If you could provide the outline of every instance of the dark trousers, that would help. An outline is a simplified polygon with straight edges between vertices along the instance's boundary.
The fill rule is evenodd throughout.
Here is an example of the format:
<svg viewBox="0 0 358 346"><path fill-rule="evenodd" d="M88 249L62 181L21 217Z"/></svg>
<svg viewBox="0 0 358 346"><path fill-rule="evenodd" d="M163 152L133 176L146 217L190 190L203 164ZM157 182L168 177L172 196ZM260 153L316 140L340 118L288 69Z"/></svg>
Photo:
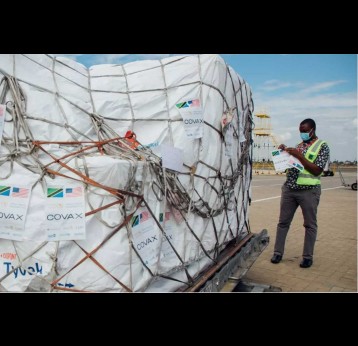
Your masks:
<svg viewBox="0 0 358 346"><path fill-rule="evenodd" d="M312 259L314 250L314 247L317 235L317 211L321 193L321 187L315 188L308 190L291 190L283 184L281 197L279 222L277 226L276 239L275 244L274 253L283 255L286 237L293 218L298 206L300 206L303 214L304 220L305 233L303 253L302 258Z"/></svg>

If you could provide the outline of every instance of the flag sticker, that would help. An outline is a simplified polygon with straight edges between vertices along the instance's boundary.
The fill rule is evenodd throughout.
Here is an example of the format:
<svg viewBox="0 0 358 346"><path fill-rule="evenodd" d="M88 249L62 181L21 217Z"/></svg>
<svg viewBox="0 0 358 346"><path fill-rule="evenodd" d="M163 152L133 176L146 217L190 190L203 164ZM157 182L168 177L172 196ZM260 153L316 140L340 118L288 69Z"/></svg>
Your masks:
<svg viewBox="0 0 358 346"><path fill-rule="evenodd" d="M63 188L58 188L54 187L52 188L47 188L47 198L51 198L54 197L59 198L63 198Z"/></svg>
<svg viewBox="0 0 358 346"><path fill-rule="evenodd" d="M137 216L133 216L131 222L131 226L133 227L139 225L139 215L135 215Z"/></svg>
<svg viewBox="0 0 358 346"><path fill-rule="evenodd" d="M165 215L165 221L171 220L170 219L170 212L166 212ZM159 222L163 222L163 213L160 213L159 216Z"/></svg>
<svg viewBox="0 0 358 346"><path fill-rule="evenodd" d="M81 197L82 195L82 187L77 187L73 188L67 188L65 189L66 195L66 197Z"/></svg>
<svg viewBox="0 0 358 346"><path fill-rule="evenodd" d="M10 196L10 192L11 188L10 186L0 186L0 196Z"/></svg>
<svg viewBox="0 0 358 346"><path fill-rule="evenodd" d="M280 154L280 152L278 151L272 151L272 156L276 156Z"/></svg>
<svg viewBox="0 0 358 346"><path fill-rule="evenodd" d="M184 102L183 102L176 104L176 107L180 109L181 108L195 108L200 107L200 100L198 99L193 99L195 100L191 100Z"/></svg>
<svg viewBox="0 0 358 346"><path fill-rule="evenodd" d="M147 211L143 211L143 212L139 214L132 217L131 222L131 226L133 227L137 226L142 223L150 219L151 217L150 213Z"/></svg>
<svg viewBox="0 0 358 346"><path fill-rule="evenodd" d="M147 221L150 217L149 212L147 211L143 211L140 215L140 221L142 222Z"/></svg>
<svg viewBox="0 0 358 346"><path fill-rule="evenodd" d="M25 188L15 187L13 187L12 192L12 197L23 198L27 198L29 195L29 189Z"/></svg>

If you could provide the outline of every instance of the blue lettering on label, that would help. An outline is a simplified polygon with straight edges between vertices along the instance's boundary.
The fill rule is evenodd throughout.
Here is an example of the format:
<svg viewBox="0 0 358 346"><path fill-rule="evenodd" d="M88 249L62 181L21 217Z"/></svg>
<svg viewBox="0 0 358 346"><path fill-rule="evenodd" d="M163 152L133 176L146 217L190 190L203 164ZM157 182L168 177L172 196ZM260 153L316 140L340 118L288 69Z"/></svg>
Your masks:
<svg viewBox="0 0 358 346"><path fill-rule="evenodd" d="M61 287L66 287L71 288L75 286L76 285L71 284L73 283L67 283L63 284L61 283L56 284Z"/></svg>
<svg viewBox="0 0 358 346"><path fill-rule="evenodd" d="M44 273L42 271L43 267L37 262L35 262L35 268L31 266L30 265L27 269L20 267L15 269L11 264L11 262L3 262L6 268L6 274L8 274L12 269L15 279L19 276L20 273L23 276L36 274L40 274ZM11 270L10 268L11 266Z"/></svg>

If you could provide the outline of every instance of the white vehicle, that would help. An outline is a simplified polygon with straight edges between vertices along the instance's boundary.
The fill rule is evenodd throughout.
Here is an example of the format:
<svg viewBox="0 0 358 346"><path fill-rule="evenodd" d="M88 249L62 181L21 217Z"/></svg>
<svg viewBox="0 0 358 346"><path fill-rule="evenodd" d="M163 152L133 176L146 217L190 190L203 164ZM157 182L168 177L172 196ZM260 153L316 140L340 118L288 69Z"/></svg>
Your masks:
<svg viewBox="0 0 358 346"><path fill-rule="evenodd" d="M329 158L323 170L323 176L334 176L334 172L330 170L330 160Z"/></svg>

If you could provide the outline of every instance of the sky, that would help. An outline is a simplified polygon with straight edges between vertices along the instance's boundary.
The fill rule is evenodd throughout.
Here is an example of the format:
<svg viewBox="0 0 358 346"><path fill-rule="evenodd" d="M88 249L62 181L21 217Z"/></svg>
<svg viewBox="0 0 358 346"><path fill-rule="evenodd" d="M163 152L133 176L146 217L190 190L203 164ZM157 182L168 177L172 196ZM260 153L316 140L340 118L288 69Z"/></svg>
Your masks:
<svg viewBox="0 0 358 346"><path fill-rule="evenodd" d="M265 112L270 115L274 135L279 143L283 143L289 146L293 146L301 141L299 134L299 123L306 118L313 118L316 122L316 133L318 137L327 141L331 151L331 161L357 160L357 55L349 54L219 54L252 88L255 112ZM121 64L133 61L151 59L160 59L171 56L183 54L55 54L59 56L65 56L75 60L88 67L99 64Z"/></svg>

